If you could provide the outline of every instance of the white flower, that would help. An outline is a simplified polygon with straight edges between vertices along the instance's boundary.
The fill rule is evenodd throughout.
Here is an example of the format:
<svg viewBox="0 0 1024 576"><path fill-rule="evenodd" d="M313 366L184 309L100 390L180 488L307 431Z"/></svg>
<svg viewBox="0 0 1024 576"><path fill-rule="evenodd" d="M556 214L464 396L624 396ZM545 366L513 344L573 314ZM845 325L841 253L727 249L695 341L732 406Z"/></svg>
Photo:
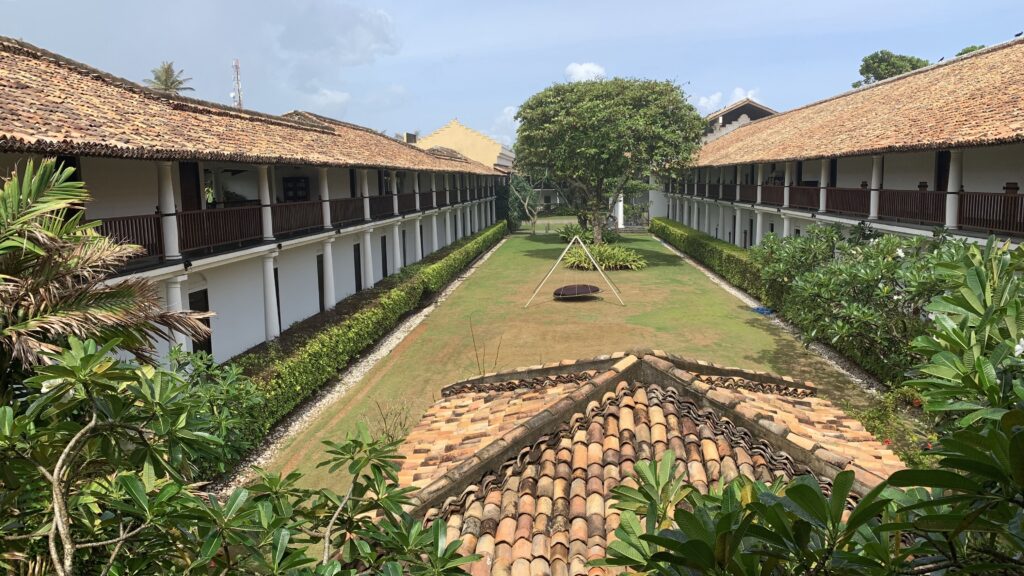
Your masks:
<svg viewBox="0 0 1024 576"><path fill-rule="evenodd" d="M905 254L902 248L898 248L895 253L896 257L901 259L905 257Z"/></svg>
<svg viewBox="0 0 1024 576"><path fill-rule="evenodd" d="M1024 338L1021 338L1015 347L1014 352L1015 356L1020 357L1024 354Z"/></svg>

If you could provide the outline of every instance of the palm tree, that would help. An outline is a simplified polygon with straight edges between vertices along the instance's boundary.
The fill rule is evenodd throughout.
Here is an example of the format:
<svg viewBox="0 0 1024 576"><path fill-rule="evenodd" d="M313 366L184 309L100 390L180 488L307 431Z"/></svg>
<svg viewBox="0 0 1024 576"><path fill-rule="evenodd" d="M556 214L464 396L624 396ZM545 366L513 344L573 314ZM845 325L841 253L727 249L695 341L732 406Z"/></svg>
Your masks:
<svg viewBox="0 0 1024 576"><path fill-rule="evenodd" d="M84 221L84 207L90 196L81 182L72 181L73 168L57 167L54 159L45 159L37 168L28 160L23 174L13 173L0 190L0 400L31 366L45 361L44 353L58 351L70 336L95 339L102 342L117 339L119 347L145 360L152 360L155 338L171 340L174 331L196 339L208 337L208 330L200 320L208 315L190 312L169 312L163 309L156 285L148 279L139 278L111 279L117 269L132 257L142 252L141 247L117 242L95 232L98 222Z"/></svg>
<svg viewBox="0 0 1024 576"><path fill-rule="evenodd" d="M193 91L194 89L186 85L192 78L182 78L183 70L175 70L174 65L172 61L164 61L157 67L152 70L152 78L144 80L146 85L158 91L165 92L173 95L177 95L183 91Z"/></svg>

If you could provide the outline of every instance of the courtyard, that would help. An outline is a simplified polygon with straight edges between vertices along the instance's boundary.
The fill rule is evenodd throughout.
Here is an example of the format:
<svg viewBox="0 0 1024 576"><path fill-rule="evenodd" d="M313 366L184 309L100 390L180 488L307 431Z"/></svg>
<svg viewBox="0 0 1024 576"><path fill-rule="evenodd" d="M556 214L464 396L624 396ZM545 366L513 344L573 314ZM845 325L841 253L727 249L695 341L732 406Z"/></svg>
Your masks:
<svg viewBox="0 0 1024 576"><path fill-rule="evenodd" d="M360 382L319 415L303 432L285 440L270 466L274 471L304 473L304 485L330 487L331 475L315 466L324 456L323 440L339 441L362 420L374 432L405 433L404 427L416 425L426 408L440 398L440 389L456 381L489 372L639 348L655 348L686 357L755 370L763 370L816 382L821 396L852 409L867 407L873 397L770 319L757 313L648 234L626 235L621 243L641 253L649 264L645 270L609 272L627 306L620 306L608 290L600 300L554 302L550 291L563 283L584 282L604 286L596 272L556 271L529 309L522 307L564 248L557 235L542 233L548 228L542 220L534 237L525 232L514 234Z"/></svg>

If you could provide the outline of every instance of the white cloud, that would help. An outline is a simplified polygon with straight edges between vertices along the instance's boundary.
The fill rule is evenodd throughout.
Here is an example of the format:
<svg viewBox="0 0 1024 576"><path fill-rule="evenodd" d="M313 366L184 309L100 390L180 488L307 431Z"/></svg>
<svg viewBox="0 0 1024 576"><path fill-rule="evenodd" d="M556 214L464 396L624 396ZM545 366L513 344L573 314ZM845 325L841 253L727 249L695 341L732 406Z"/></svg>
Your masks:
<svg viewBox="0 0 1024 576"><path fill-rule="evenodd" d="M710 112L719 108L722 100L723 95L722 92L716 92L708 96L702 96L698 98L697 107L704 112Z"/></svg>
<svg viewBox="0 0 1024 576"><path fill-rule="evenodd" d="M310 96L311 102L320 108L337 108L344 107L351 99L351 94L343 91L321 88Z"/></svg>
<svg viewBox="0 0 1024 576"><path fill-rule="evenodd" d="M756 101L758 100L757 95L760 89L747 89L740 87L736 87L732 90L729 101L723 103L724 96L723 92L719 91L707 96L700 96L697 100L697 108L704 113L710 113L739 101L745 98L749 98Z"/></svg>
<svg viewBox="0 0 1024 576"><path fill-rule="evenodd" d="M573 62L566 67L564 72L566 79L570 82L575 82L602 79L605 77L605 69L601 66L593 62L579 63Z"/></svg>
<svg viewBox="0 0 1024 576"><path fill-rule="evenodd" d="M518 108L514 106L505 106L500 113L496 116L491 129L491 136L506 146L511 146L514 142L519 123L515 118Z"/></svg>

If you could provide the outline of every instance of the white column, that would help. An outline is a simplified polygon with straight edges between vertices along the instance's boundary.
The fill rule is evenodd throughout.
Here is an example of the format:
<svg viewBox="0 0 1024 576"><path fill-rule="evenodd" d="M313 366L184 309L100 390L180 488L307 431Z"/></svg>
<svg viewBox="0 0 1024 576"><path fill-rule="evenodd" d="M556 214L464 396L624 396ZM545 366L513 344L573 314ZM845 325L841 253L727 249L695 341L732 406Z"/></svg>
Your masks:
<svg viewBox="0 0 1024 576"><path fill-rule="evenodd" d="M453 228L452 216L456 212L450 209L444 214L445 234L445 246L451 245L452 241L452 226Z"/></svg>
<svg viewBox="0 0 1024 576"><path fill-rule="evenodd" d="M792 225L791 218L783 213L782 217L783 221L783 227L782 238L789 238L792 234Z"/></svg>
<svg viewBox="0 0 1024 576"><path fill-rule="evenodd" d="M418 213L421 209L420 192L418 172L410 172L411 176L413 180L413 190L415 201L415 209Z"/></svg>
<svg viewBox="0 0 1024 576"><path fill-rule="evenodd" d="M764 213L758 210L755 210L755 226L754 237L755 241L754 244L757 245L761 244L763 238L764 226Z"/></svg>
<svg viewBox="0 0 1024 576"><path fill-rule="evenodd" d="M322 207L323 225L325 229L332 229L328 181L328 170L325 166L318 169L319 175L319 188Z"/></svg>
<svg viewBox="0 0 1024 576"><path fill-rule="evenodd" d="M616 223L617 228L621 229L624 228L624 199L622 194L617 196L614 208Z"/></svg>
<svg viewBox="0 0 1024 576"><path fill-rule="evenodd" d="M268 165L260 165L257 167L258 173L258 183L259 199L261 206L262 228L263 240L268 241L274 239L273 232L272 212L268 169Z"/></svg>
<svg viewBox="0 0 1024 576"><path fill-rule="evenodd" d="M171 312L183 312L182 284L187 281L187 275L179 275L169 278L166 282L166 289L167 309ZM180 346L184 350L188 351L188 339L184 333L177 331L172 331L173 339L172 345Z"/></svg>
<svg viewBox="0 0 1024 576"><path fill-rule="evenodd" d="M360 190L360 194L363 199L364 219L366 221L372 220L369 194L368 173L366 169L361 169L357 171L357 180Z"/></svg>
<svg viewBox="0 0 1024 576"><path fill-rule="evenodd" d="M869 219L874 220L878 219L879 215L880 192L882 185L883 170L882 155L872 155L872 172L870 194L869 215Z"/></svg>
<svg viewBox="0 0 1024 576"><path fill-rule="evenodd" d="M758 164L757 167L756 199L757 204L762 204L762 187L764 179L764 164ZM758 237L758 244L760 241L760 237Z"/></svg>
<svg viewBox="0 0 1024 576"><path fill-rule="evenodd" d="M393 268L394 273L398 272L403 268L404 252L401 240L400 224L398 222L392 226L392 238L394 263Z"/></svg>
<svg viewBox="0 0 1024 576"><path fill-rule="evenodd" d="M830 173L829 166L830 162L828 158L824 158L819 161L821 162L819 178L819 212L827 212L827 189L830 185L829 178Z"/></svg>
<svg viewBox="0 0 1024 576"><path fill-rule="evenodd" d="M323 240L323 288L325 305L325 309L332 309L336 303L336 296L334 279L333 256L333 250L332 246L334 241L333 237Z"/></svg>
<svg viewBox="0 0 1024 576"><path fill-rule="evenodd" d="M963 180L962 161L962 150L950 150L950 163L947 190L946 198L945 227L951 230L959 229L959 193L961 189Z"/></svg>
<svg viewBox="0 0 1024 576"><path fill-rule="evenodd" d="M432 194L432 205L435 209L438 205L437 202L436 179L436 174L432 172L430 175L431 181L430 189ZM432 245L436 250L436 243Z"/></svg>
<svg viewBox="0 0 1024 576"><path fill-rule="evenodd" d="M274 262L277 252L271 252L263 256L263 280L264 302L265 328L265 340L268 341L275 339L280 335L280 328L278 314L278 305L275 280L274 267Z"/></svg>
<svg viewBox="0 0 1024 576"><path fill-rule="evenodd" d="M179 259L181 257L179 245L179 240L176 214L175 195L172 172L173 162L162 161L157 163L159 179L158 184L158 210L160 214L161 231L165 258L169 260Z"/></svg>
<svg viewBox="0 0 1024 576"><path fill-rule="evenodd" d="M734 244L738 247L743 247L742 237L743 215L743 210L736 206L734 217Z"/></svg>
<svg viewBox="0 0 1024 576"><path fill-rule="evenodd" d="M740 166L738 165L734 167L734 173L735 193L734 200L739 202L741 193L740 190L741 182L740 173Z"/></svg>
<svg viewBox="0 0 1024 576"><path fill-rule="evenodd" d="M398 186L397 171L391 169L390 174L390 185L393 204L393 214L397 216L399 213Z"/></svg>
<svg viewBox="0 0 1024 576"><path fill-rule="evenodd" d="M725 205L717 205L718 217L718 231L717 236L719 239L728 241L728 237L725 224L726 223L725 214Z"/></svg>
<svg viewBox="0 0 1024 576"><path fill-rule="evenodd" d="M437 229L438 223L437 214L436 212L431 215L431 245L430 243L431 252L437 251L439 249L438 242L438 236Z"/></svg>
<svg viewBox="0 0 1024 576"><path fill-rule="evenodd" d="M679 220L683 225L690 226L689 217L690 203L688 198L684 197L681 201L681 219Z"/></svg>
<svg viewBox="0 0 1024 576"><path fill-rule="evenodd" d="M792 180L794 169L794 162L785 162L784 185L784 192L783 207L789 207L790 203L790 188L792 184Z"/></svg>
<svg viewBox="0 0 1024 576"><path fill-rule="evenodd" d="M422 218L418 216L415 220L415 231L414 235L415 241L414 261L418 262L422 259L424 254L421 230L422 230Z"/></svg>
<svg viewBox="0 0 1024 576"><path fill-rule="evenodd" d="M449 183L449 174L445 173L443 176L444 191L445 199L446 206L450 206L451 202Z"/></svg>
<svg viewBox="0 0 1024 576"><path fill-rule="evenodd" d="M364 289L371 288L374 284L373 261L372 233L373 228L363 230L361 245L362 245L362 256L361 260L362 274L362 284Z"/></svg>
<svg viewBox="0 0 1024 576"><path fill-rule="evenodd" d="M455 216L455 238L456 240L463 237L462 226L463 228L463 209L460 204L453 212Z"/></svg>

